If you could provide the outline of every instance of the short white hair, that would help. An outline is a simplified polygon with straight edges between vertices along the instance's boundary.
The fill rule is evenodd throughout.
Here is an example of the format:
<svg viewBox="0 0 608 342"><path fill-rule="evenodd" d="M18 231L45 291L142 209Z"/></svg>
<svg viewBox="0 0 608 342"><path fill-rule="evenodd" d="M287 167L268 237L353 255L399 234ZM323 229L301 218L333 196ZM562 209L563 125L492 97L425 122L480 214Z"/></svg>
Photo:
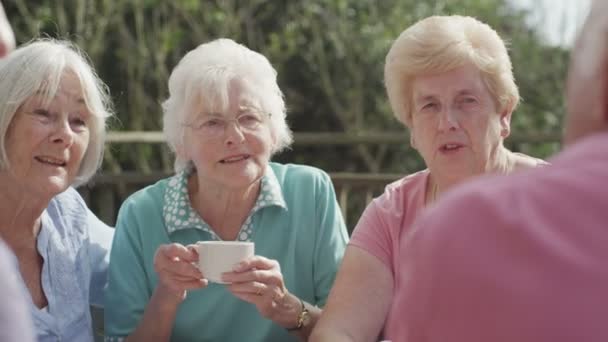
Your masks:
<svg viewBox="0 0 608 342"><path fill-rule="evenodd" d="M50 103L58 90L62 76L68 71L78 78L81 88L86 107L92 115L89 143L86 150L77 175L72 186L78 186L87 182L95 173L101 164L103 158L106 130L106 121L112 114L111 100L107 87L98 77L83 53L72 42L50 39L41 39L31 42L15 50L5 58L0 60L0 169L9 169L10 165L5 147L7 132L16 113L29 98L37 94L42 96L44 103Z"/></svg>
<svg viewBox="0 0 608 342"><path fill-rule="evenodd" d="M191 113L192 109L196 108L202 103L210 111L228 108L229 100L228 92L231 80L239 80L250 86L245 89L250 92L249 96L263 112L270 115L270 127L275 142L272 152L274 154L290 146L292 139L292 134L286 121L286 110L283 95L277 83L277 73L265 56L229 39L222 38L201 45L186 54L172 71L169 80L169 98L163 102L163 131L168 144L173 152L179 151L183 145L184 132L184 124L192 116L201 113ZM179 172L191 164L191 160L185 160L176 152L175 171Z"/></svg>

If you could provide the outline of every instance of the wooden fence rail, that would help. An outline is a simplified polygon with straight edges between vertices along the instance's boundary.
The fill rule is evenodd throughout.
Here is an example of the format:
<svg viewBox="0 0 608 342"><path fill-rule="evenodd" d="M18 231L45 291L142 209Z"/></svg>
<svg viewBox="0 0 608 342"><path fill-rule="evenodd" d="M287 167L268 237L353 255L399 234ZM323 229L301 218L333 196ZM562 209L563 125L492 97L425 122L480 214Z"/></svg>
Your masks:
<svg viewBox="0 0 608 342"><path fill-rule="evenodd" d="M401 144L409 142L409 135L407 131L392 131L390 132L370 132L356 133L334 132L298 132L294 133L294 145L299 146L322 145L340 145L363 144ZM112 143L162 143L165 141L162 132L154 131L113 131L108 134L107 142ZM557 132L531 132L519 134L513 133L508 139L509 142L516 143L526 142L527 143L534 143L557 142L561 140L561 133Z"/></svg>
<svg viewBox="0 0 608 342"><path fill-rule="evenodd" d="M133 192L172 174L165 171L136 172L132 171L113 174L106 171L95 176L91 183L79 189L85 199L92 207L95 212L107 223L114 224L116 219L117 209L125 198ZM333 172L330 176L335 187L340 207L350 230L354 225L363 208L376 196L382 193L385 186L389 183L403 176L402 174L356 173L341 172ZM395 132L376 132L354 133L330 132L294 132L294 146L319 146L368 144L385 144L390 145L407 144L410 139L407 131ZM113 131L108 134L107 144L131 144L135 143L154 144L161 144L165 142L162 132L151 132L135 131L125 132ZM508 140L509 144L532 143L554 143L560 141L560 134L556 132L544 132L541 133L513 134Z"/></svg>

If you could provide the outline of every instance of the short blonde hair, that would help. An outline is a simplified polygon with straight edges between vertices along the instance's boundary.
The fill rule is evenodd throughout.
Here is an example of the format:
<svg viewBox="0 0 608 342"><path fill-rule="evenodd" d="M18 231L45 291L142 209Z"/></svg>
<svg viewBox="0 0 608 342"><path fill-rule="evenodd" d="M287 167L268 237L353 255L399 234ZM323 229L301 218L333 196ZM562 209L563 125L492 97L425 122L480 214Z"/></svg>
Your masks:
<svg viewBox="0 0 608 342"><path fill-rule="evenodd" d="M184 124L193 115L200 114L189 112L203 102L207 110L225 109L229 103L228 91L231 80L239 80L253 86L247 89L253 93L248 95L259 105L261 111L270 114L270 122L271 130L276 142L271 153L276 153L290 146L292 139L292 134L286 121L286 111L283 95L277 83L277 73L265 56L229 39L218 39L199 46L185 55L171 73L169 80L169 98L163 102L163 131L169 146L174 153L183 146ZM190 164L189 160L184 159L176 152L175 171L179 172Z"/></svg>
<svg viewBox="0 0 608 342"><path fill-rule="evenodd" d="M15 50L5 58L0 60L0 168L5 169L10 168L8 157L5 147L7 134L10 124L16 113L26 100L36 94L42 95L45 101L51 102L58 90L62 76L67 72L73 73L79 80L86 106L93 118L90 124L90 139L77 175L72 186L78 186L87 182L95 173L101 164L103 157L106 129L106 121L113 113L108 89L95 73L83 53L71 42L49 39L41 39L29 43Z"/></svg>
<svg viewBox="0 0 608 342"><path fill-rule="evenodd" d="M474 18L454 15L455 16L432 16L419 21L402 32L393 44L386 57L385 68L385 83L389 100L395 116L408 127L411 123L412 113L412 94L411 83L416 76L446 72L470 63L476 66L481 72L483 81L493 97L498 110L501 111L508 107L515 111L520 99L518 89L515 83L510 59L504 42L490 26Z"/></svg>

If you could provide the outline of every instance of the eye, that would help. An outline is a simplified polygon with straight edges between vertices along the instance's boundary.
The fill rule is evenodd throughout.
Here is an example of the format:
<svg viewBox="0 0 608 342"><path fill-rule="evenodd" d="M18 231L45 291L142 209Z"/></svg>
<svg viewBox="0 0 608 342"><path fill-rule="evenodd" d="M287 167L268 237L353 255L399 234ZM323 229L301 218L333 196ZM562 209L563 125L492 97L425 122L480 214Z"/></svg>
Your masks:
<svg viewBox="0 0 608 342"><path fill-rule="evenodd" d="M254 114L244 114L239 116L238 121L241 126L248 127L253 127L260 123L261 121L260 117Z"/></svg>
<svg viewBox="0 0 608 342"><path fill-rule="evenodd" d="M82 117L80 116L76 116L71 118L70 119L70 124L74 130L79 131L81 131L87 128L88 124L86 120Z"/></svg>
<svg viewBox="0 0 608 342"><path fill-rule="evenodd" d="M428 102L430 103L423 104L421 107L421 111L428 111L436 109L438 105L434 102Z"/></svg>
<svg viewBox="0 0 608 342"><path fill-rule="evenodd" d="M210 119L205 121L199 126L201 127L212 128L217 127L222 125L222 121L218 119Z"/></svg>
<svg viewBox="0 0 608 342"><path fill-rule="evenodd" d="M462 104L468 105L469 104L475 104L477 103L477 99L474 97L470 96L466 96L464 97L463 97L458 101Z"/></svg>
<svg viewBox="0 0 608 342"><path fill-rule="evenodd" d="M39 108L32 111L32 113L36 116L38 116L44 118L49 118L51 117L51 113L47 110L45 109Z"/></svg>

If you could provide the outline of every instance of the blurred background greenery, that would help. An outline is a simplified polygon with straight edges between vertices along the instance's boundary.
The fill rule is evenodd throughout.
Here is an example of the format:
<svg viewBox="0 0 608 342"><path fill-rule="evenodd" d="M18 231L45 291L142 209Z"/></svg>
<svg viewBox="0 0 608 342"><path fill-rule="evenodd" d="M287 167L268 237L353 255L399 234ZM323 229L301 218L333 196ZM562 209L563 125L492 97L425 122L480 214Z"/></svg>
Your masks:
<svg viewBox="0 0 608 342"><path fill-rule="evenodd" d="M523 99L513 118L513 136L506 142L511 149L544 158L560 150L559 135L564 110L563 87L567 65L568 51L565 47L548 45L539 34L526 25L526 13L503 0L310 0L306 1L226 0L14 0L3 2L20 44L40 35L74 40L90 57L102 79L110 86L118 117L109 127L115 131L161 131L161 103L167 95L167 80L171 70L185 53L200 44L219 37L229 37L267 56L278 72L279 84L284 91L289 112L288 120L297 137L293 149L275 157L275 161L311 164L335 174L380 176L373 182L360 181L365 190L335 176L340 197L349 203L344 205L349 227L353 227L366 202L381 191L386 182L398 176L422 169L421 158L409 147L407 132L393 117L383 87L384 58L392 42L402 30L421 18L435 14L458 14L474 16L494 27L508 43L516 77ZM125 196L172 170L173 157L162 143L137 142L123 143L108 143L101 176L93 184L81 189L94 210L108 223L113 224L117 207ZM324 139L310 137L306 143L302 132L328 133ZM340 144L338 137L361 137ZM116 175L103 181L102 175ZM119 175L131 175L130 181Z"/></svg>

